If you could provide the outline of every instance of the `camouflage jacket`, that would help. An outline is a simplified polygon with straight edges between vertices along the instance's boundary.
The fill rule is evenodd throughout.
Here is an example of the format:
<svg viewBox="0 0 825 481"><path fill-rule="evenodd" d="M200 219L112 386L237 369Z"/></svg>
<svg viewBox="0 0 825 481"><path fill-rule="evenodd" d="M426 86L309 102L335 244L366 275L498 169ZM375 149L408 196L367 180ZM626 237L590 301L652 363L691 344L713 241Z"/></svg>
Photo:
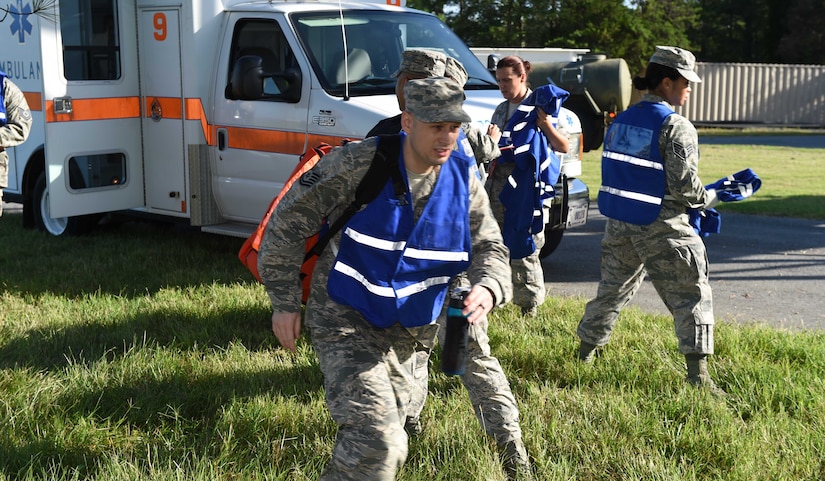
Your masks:
<svg viewBox="0 0 825 481"><path fill-rule="evenodd" d="M8 155L3 149L21 144L27 139L32 125L32 116L25 98L23 94L15 84L6 78L3 83L4 97L7 119L6 124L0 127L0 188L7 186L8 178Z"/></svg>
<svg viewBox="0 0 825 481"><path fill-rule="evenodd" d="M692 123L684 117L678 114L674 114L669 116L663 124L659 134L659 146L664 165L666 180L666 195L664 203L669 204L678 203L678 207L682 212L686 208L702 208L711 200L698 174L699 152L698 135ZM662 98L652 94L644 94L641 100L656 103L661 103L672 109L674 108Z"/></svg>
<svg viewBox="0 0 825 481"><path fill-rule="evenodd" d="M275 311L284 312L299 312L301 307L300 267L304 256L305 240L318 231L324 218L335 220L353 199L355 189L369 167L376 148L376 138L369 138L361 142L355 142L332 150L307 174L289 190L270 219L259 252L259 271ZM479 284L490 289L498 305L507 302L513 297L508 251L503 243L500 231L490 209L489 200L475 171L468 171L470 195L470 224L472 244L471 264L466 274L471 284ZM341 233L339 232L317 261L313 275L312 290L326 289L326 280L334 260ZM427 181L413 200L415 217L417 220L426 205L435 182Z"/></svg>

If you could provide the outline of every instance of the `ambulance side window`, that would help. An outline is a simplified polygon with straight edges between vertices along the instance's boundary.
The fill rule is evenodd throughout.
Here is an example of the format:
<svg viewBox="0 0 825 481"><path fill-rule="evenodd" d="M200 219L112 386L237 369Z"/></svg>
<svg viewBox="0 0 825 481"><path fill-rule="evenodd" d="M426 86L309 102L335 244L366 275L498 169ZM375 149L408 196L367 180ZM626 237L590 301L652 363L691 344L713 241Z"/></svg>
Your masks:
<svg viewBox="0 0 825 481"><path fill-rule="evenodd" d="M59 19L63 45L63 63L66 80L115 80L121 78L121 59L116 0L95 0L87 2L61 2Z"/></svg>
<svg viewBox="0 0 825 481"><path fill-rule="evenodd" d="M231 72L236 60L243 56L259 56L262 60L262 69L265 74L276 74L264 79L262 100L277 101L287 101L285 94L301 87L297 83L289 81L284 73L289 69L299 69L298 65L294 55L278 23L274 20L258 19L246 19L238 21L234 32L228 71Z"/></svg>

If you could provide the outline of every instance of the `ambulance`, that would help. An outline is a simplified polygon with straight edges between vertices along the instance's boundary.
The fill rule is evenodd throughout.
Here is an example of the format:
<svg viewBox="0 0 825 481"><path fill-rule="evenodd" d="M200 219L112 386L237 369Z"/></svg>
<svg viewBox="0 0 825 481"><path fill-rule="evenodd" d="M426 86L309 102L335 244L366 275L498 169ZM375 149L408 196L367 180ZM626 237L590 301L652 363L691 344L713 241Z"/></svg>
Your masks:
<svg viewBox="0 0 825 481"><path fill-rule="evenodd" d="M361 139L381 119L398 114L394 74L405 49L436 49L461 61L468 73L465 107L479 129L486 129L495 106L503 100L491 73L450 29L434 15L404 7L403 0L367 0L333 3L299 0L97 0L41 2L34 0L10 0L9 13L0 24L0 68L24 91L35 120L27 142L10 150L9 185L4 191L6 200L23 203L23 223L56 236L81 234L94 226L108 213L132 213L182 221L207 232L244 237L251 233L305 150L324 142L336 145L345 139ZM559 120L571 134L572 150L564 159L565 178L558 189L557 220L550 228L558 232L587 221L587 187L576 178L580 172L580 123L575 115L565 110Z"/></svg>

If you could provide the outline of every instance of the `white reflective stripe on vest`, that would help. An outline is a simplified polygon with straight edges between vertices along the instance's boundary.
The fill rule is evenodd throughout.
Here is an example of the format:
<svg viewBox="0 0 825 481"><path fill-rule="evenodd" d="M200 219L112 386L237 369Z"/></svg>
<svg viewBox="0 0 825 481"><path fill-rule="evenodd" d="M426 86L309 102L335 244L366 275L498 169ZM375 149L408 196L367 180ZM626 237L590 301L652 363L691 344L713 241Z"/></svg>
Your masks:
<svg viewBox="0 0 825 481"><path fill-rule="evenodd" d="M351 228L347 227L343 233L356 242L367 246L386 251L394 251L403 250L406 245L406 241L389 241L381 239L358 232Z"/></svg>
<svg viewBox="0 0 825 481"><path fill-rule="evenodd" d="M399 298L404 298L425 290L431 287L439 285L444 285L449 283L451 278L448 276L432 277L425 280L408 286L398 290L397 293Z"/></svg>
<svg viewBox="0 0 825 481"><path fill-rule="evenodd" d="M371 293L380 297L395 298L397 293L398 298L404 298L425 290L431 287L441 285L445 285L449 283L451 279L449 276L442 276L429 278L400 289L396 292L391 286L379 286L370 282L360 273L350 266L339 261L334 264L333 269L357 281L367 289Z"/></svg>
<svg viewBox="0 0 825 481"><path fill-rule="evenodd" d="M600 191L602 191L617 196L651 204L661 205L661 201L658 197L640 193L618 189L604 185L600 187Z"/></svg>
<svg viewBox="0 0 825 481"><path fill-rule="evenodd" d="M453 261L465 261L470 258L467 252L442 251L410 248L405 250L406 245L406 241L398 241L394 242L381 239L361 233L349 227L345 229L345 234L349 237L360 244L369 246L380 250L391 251L395 251L404 250L403 255L410 258L426 260Z"/></svg>
<svg viewBox="0 0 825 481"><path fill-rule="evenodd" d="M663 170L663 164L653 161L611 151L605 151L602 156L618 161L624 162L643 167L652 168L658 170Z"/></svg>
<svg viewBox="0 0 825 481"><path fill-rule="evenodd" d="M337 261L334 266L333 269L357 281L361 284L371 293L382 297L393 298L396 296L393 288L389 286L378 286L368 281L362 274L351 267L339 261Z"/></svg>
<svg viewBox="0 0 825 481"><path fill-rule="evenodd" d="M404 257L408 257L418 259L448 261L466 261L470 258L467 252L439 251L409 248L404 251Z"/></svg>

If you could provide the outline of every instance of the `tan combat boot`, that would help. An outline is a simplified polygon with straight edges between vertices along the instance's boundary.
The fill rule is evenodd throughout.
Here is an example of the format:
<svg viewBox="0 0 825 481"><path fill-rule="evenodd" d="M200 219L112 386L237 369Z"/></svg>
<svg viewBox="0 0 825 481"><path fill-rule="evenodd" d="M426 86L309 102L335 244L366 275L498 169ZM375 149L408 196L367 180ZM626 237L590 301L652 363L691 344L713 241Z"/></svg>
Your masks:
<svg viewBox="0 0 825 481"><path fill-rule="evenodd" d="M525 447L522 440L518 440L510 441L499 447L504 470L507 477L508 481L534 481L531 464Z"/></svg>
<svg viewBox="0 0 825 481"><path fill-rule="evenodd" d="M707 356L699 354L685 354L687 370L687 382L699 388L706 389L716 396L722 397L726 396L725 391L717 386L710 376L707 364Z"/></svg>
<svg viewBox="0 0 825 481"><path fill-rule="evenodd" d="M596 356L597 346L586 342L581 340L579 350L579 360L585 363L591 363Z"/></svg>

